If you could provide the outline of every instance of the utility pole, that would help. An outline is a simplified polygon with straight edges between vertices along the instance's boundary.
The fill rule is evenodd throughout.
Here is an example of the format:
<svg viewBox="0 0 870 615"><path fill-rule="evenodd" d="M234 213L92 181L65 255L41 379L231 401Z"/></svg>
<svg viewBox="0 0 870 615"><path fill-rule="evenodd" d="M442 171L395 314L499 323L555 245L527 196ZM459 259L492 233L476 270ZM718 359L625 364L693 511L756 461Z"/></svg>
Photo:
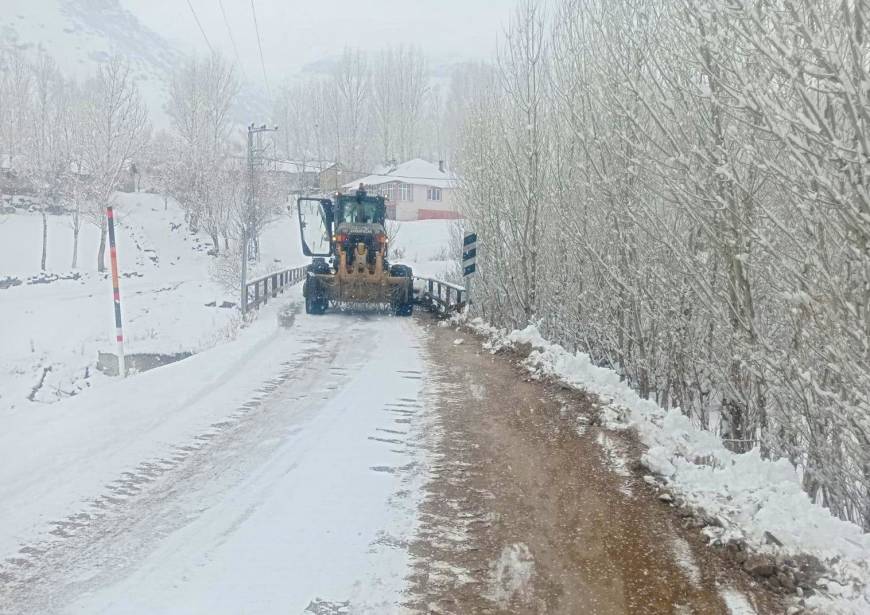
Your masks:
<svg viewBox="0 0 870 615"><path fill-rule="evenodd" d="M262 132L277 132L278 126L269 128L264 124L259 127L252 123L247 129L247 157L249 176L249 187L246 211L242 217L242 237L240 249L241 255L241 286L240 291L241 301L240 306L243 316L247 311L247 276L248 244L253 223L255 200L255 162L254 135L260 136Z"/></svg>

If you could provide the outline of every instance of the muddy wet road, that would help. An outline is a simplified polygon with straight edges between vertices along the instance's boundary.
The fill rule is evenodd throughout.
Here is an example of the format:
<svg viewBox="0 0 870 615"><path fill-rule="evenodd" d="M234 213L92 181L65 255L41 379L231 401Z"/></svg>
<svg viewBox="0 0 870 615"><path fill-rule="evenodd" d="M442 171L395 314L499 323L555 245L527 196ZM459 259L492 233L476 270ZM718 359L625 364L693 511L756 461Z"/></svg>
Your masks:
<svg viewBox="0 0 870 615"><path fill-rule="evenodd" d="M432 476L421 512L421 530L411 550L416 559L410 607L425 612L440 613L697 614L782 612L774 597L747 588L747 580L703 546L699 534L685 531L637 473L630 471L633 443L627 436L609 434L588 424L594 415L593 400L552 385L530 382L510 357L489 355L475 338L451 328L424 325L432 380L427 387L438 431L432 454Z"/></svg>

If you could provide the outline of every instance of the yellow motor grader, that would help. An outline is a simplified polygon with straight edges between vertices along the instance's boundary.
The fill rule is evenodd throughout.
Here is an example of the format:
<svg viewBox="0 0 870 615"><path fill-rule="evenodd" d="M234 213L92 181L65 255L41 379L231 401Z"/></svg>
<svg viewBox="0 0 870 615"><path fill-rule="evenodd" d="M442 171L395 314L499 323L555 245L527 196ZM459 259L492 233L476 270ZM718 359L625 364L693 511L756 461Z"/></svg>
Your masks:
<svg viewBox="0 0 870 615"><path fill-rule="evenodd" d="M388 240L385 225L385 201L383 196L370 196L361 189L352 194L338 193L329 198L301 197L297 202L303 254L312 258L303 287L307 314L323 314L329 306L388 306L396 315L409 316L413 309L413 280L411 267L388 263Z"/></svg>

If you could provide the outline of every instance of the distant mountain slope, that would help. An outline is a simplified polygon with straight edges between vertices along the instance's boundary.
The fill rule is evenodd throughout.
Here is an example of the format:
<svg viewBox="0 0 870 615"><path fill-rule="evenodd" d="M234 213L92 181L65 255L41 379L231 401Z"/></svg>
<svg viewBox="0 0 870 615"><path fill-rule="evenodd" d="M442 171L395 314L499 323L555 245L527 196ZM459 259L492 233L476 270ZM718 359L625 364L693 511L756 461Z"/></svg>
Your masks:
<svg viewBox="0 0 870 615"><path fill-rule="evenodd" d="M96 65L116 52L127 57L135 70L141 92L152 112L155 125L165 125L167 121L163 109L166 93L167 77L171 68L180 59L180 54L161 36L145 27L130 13L121 7L117 0L4 0L4 9L0 14L0 44L34 50L41 47L54 57L63 71L72 77L83 78L92 73Z"/></svg>
<svg viewBox="0 0 870 615"><path fill-rule="evenodd" d="M144 25L134 14L121 6L119 0L3 0L0 12L0 46L5 45L34 50L41 46L56 59L62 70L72 77L83 78L93 73L96 64L117 53L127 57L135 70L140 90L150 110L153 124L158 128L168 126L165 105L171 72L182 60L183 54L165 37ZM252 108L261 113L265 110L260 92L245 90L236 113L241 124L249 121Z"/></svg>
<svg viewBox="0 0 870 615"><path fill-rule="evenodd" d="M144 26L134 15L120 6L118 0L53 0L59 3L61 12L82 32L106 43L111 48L135 60L143 70L149 70L155 74L166 75L177 65L181 55L165 38Z"/></svg>

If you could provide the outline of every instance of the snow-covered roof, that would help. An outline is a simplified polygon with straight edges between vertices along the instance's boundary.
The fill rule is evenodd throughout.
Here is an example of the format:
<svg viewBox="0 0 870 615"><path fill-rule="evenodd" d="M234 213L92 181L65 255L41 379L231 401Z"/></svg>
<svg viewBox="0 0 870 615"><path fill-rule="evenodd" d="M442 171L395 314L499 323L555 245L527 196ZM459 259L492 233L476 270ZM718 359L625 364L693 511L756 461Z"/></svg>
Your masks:
<svg viewBox="0 0 870 615"><path fill-rule="evenodd" d="M347 188L354 188L361 183L368 186L375 186L393 182L423 185L439 188L454 188L458 179L451 171L441 171L436 164L418 158L400 164L393 168L384 170L378 169L375 173L343 185Z"/></svg>

